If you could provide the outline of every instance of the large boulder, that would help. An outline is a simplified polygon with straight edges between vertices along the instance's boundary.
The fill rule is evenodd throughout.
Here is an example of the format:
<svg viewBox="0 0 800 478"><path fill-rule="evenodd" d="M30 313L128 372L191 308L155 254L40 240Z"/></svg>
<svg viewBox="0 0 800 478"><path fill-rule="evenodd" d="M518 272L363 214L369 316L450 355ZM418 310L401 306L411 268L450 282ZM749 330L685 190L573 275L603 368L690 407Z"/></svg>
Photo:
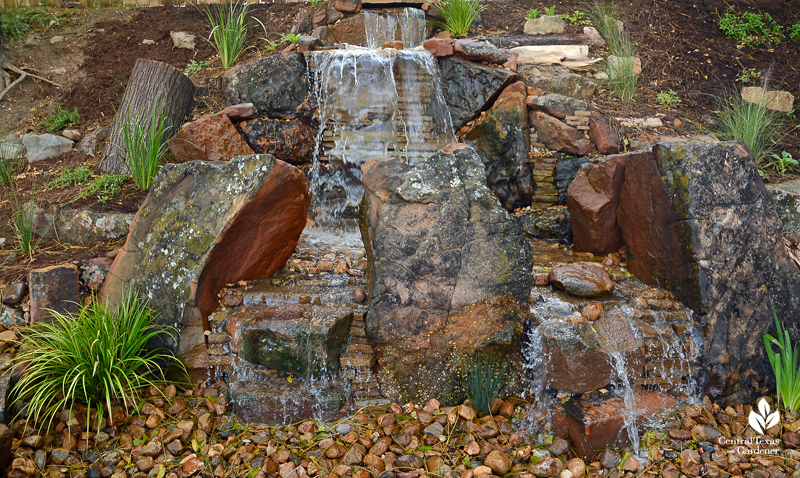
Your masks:
<svg viewBox="0 0 800 478"><path fill-rule="evenodd" d="M306 62L302 54L294 52L283 52L232 68L223 77L223 87L225 100L228 105L235 105L243 103L253 103L256 114L276 119L300 116L311 116L309 88L306 72Z"/></svg>
<svg viewBox="0 0 800 478"><path fill-rule="evenodd" d="M442 74L442 87L444 98L450 110L454 128L459 129L489 106L505 87L513 82L517 77L515 73L502 68L495 68L470 62L455 56L438 58Z"/></svg>
<svg viewBox="0 0 800 478"><path fill-rule="evenodd" d="M784 232L796 240L800 240L800 180L795 180L774 184L767 185L767 190L779 216L783 224Z"/></svg>
<svg viewBox="0 0 800 478"><path fill-rule="evenodd" d="M362 234L370 261L369 282L370 311L367 320L367 333L378 358L382 390L392 399L422 403L433 397L449 404L459 403L464 398L458 374L459 354L493 353L501 360L519 352L519 340L523 326L529 317L528 303L532 280L532 261L529 243L520 235L515 223L486 186L484 167L475 151L465 145L453 145L412 167L394 158L377 158L362 166L365 194L362 210Z"/></svg>
<svg viewBox="0 0 800 478"><path fill-rule="evenodd" d="M543 65L519 64L517 71L521 78L525 81L528 86L538 88L546 92L558 94L574 98L580 100L587 100L593 96L597 88L597 84L585 77L577 74L572 73L565 67L558 65L547 66Z"/></svg>
<svg viewBox="0 0 800 478"><path fill-rule="evenodd" d="M225 112L221 112L216 114L203 117L197 120L184 124L176 136L169 140L168 147L178 162L182 162L194 160L213 161L226 161L236 156L253 154L254 152L242 138Z"/></svg>
<svg viewBox="0 0 800 478"><path fill-rule="evenodd" d="M466 136L466 142L475 149L483 162L486 169L488 187L497 195L503 207L510 211L530 205L536 187L531 172L531 165L527 163L530 139L526 105L526 85L521 82L516 82L505 89L485 116L481 118Z"/></svg>
<svg viewBox="0 0 800 478"><path fill-rule="evenodd" d="M285 120L261 119L254 119L249 121L244 121L238 124L244 138L256 153L272 155L278 159L293 164L298 165L311 162L316 145L316 130L299 119Z"/></svg>
<svg viewBox="0 0 800 478"><path fill-rule="evenodd" d="M582 166L594 160L594 158L578 156L573 156L560 153L556 155L558 159L554 171L553 182L557 191L557 195L559 204L566 205L567 201L568 188Z"/></svg>
<svg viewBox="0 0 800 478"><path fill-rule="evenodd" d="M182 336L170 340L164 335L159 345L174 351L194 345L193 341L202 341L203 330L207 328L207 317L217 306L217 295L226 283L269 276L281 268L292 254L304 227L311 196L309 184L299 169L266 155L240 156L227 162L193 162L165 165L156 177L151 191L132 222L126 244L115 259L100 295L114 305L131 288L148 299L150 307L158 312L157 324L175 327ZM190 335L192 340L181 340Z"/></svg>
<svg viewBox="0 0 800 478"><path fill-rule="evenodd" d="M59 155L70 151L74 145L74 142L64 137L47 133L39 135L35 134L25 134L21 136L21 141L25 148L27 161L31 163Z"/></svg>
<svg viewBox="0 0 800 478"><path fill-rule="evenodd" d="M527 103L531 109L540 110L550 115L560 119L564 119L568 116L573 116L576 111L584 111L589 110L589 105L584 101L557 94L544 94L546 95L533 96L529 97Z"/></svg>
<svg viewBox="0 0 800 478"><path fill-rule="evenodd" d="M627 164L617 217L629 252L628 269L640 280L649 284L658 284L674 293L677 299L695 311L705 331L705 393L746 402L769 391L775 383L765 352L762 337L766 333L775 334L772 307L794 337L799 329L794 319L800 300L800 273L790 261L783 243L783 229L750 153L742 143L690 143L655 144L652 154Z"/></svg>
<svg viewBox="0 0 800 478"><path fill-rule="evenodd" d="M545 144L548 149L584 156L592 154L595 150L594 146L589 140L585 138L583 132L571 126L560 120L541 111L532 111L530 115L531 121L537 132L539 140Z"/></svg>

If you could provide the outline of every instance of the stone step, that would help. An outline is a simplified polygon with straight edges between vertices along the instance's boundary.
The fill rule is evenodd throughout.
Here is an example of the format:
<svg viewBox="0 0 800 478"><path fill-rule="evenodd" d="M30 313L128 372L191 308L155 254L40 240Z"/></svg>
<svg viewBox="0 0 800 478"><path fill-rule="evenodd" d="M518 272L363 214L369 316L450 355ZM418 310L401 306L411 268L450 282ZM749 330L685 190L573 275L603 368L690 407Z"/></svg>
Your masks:
<svg viewBox="0 0 800 478"><path fill-rule="evenodd" d="M359 353L368 354L372 354L373 352L372 347L369 345L356 344L352 344L347 346L345 352Z"/></svg>
<svg viewBox="0 0 800 478"><path fill-rule="evenodd" d="M340 360L341 365L345 367L372 367L375 363L375 358L373 354L357 353L346 352L341 355Z"/></svg>

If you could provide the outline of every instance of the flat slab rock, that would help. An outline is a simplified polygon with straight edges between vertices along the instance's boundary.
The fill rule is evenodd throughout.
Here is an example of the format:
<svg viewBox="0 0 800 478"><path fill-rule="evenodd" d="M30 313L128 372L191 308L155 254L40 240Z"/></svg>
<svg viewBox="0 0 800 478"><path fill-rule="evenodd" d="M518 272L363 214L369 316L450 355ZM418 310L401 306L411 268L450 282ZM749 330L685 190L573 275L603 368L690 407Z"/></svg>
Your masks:
<svg viewBox="0 0 800 478"><path fill-rule="evenodd" d="M116 257L99 297L108 299L113 307L126 290L132 288L149 299L149 305L160 312L157 324L176 328L179 335L189 326L202 332L204 319L218 306L217 294L226 283L269 276L281 268L290 257L304 228L311 195L309 184L299 169L266 155L239 156L227 162L193 162L165 165L156 176L152 189L133 221L126 244ZM163 346L178 351L179 337L169 340L163 335Z"/></svg>
<svg viewBox="0 0 800 478"><path fill-rule="evenodd" d="M596 297L606 295L614 291L614 283L610 278L608 273L602 267L585 264L570 264L552 268L549 273L549 279L552 284L559 288L563 289L572 294L581 297Z"/></svg>

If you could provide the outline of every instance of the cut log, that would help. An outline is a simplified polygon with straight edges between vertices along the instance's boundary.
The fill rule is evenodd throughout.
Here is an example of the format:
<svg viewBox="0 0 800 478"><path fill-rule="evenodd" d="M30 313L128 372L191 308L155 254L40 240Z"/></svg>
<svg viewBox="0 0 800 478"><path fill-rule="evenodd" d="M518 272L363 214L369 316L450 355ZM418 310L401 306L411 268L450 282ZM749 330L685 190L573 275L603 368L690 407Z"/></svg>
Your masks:
<svg viewBox="0 0 800 478"><path fill-rule="evenodd" d="M546 34L544 35L514 35L493 37L483 36L471 37L470 39L474 41L487 41L495 46L499 48L512 48L520 46L543 45L588 45L591 39L586 35L562 34Z"/></svg>
<svg viewBox="0 0 800 478"><path fill-rule="evenodd" d="M181 126L185 117L192 109L195 90L195 85L183 72L165 63L140 58L136 60L120 106L117 112L108 143L99 167L102 171L113 174L124 174L129 173L125 160L125 148L122 127L128 120L133 124L149 127L154 105L167 119L167 127L161 142L169 140Z"/></svg>
<svg viewBox="0 0 800 478"><path fill-rule="evenodd" d="M533 46L523 46L510 49L519 54L518 60L518 65L540 64L575 63L583 63L587 65L600 60L590 60L588 56L589 52L589 47L585 45L537 45Z"/></svg>

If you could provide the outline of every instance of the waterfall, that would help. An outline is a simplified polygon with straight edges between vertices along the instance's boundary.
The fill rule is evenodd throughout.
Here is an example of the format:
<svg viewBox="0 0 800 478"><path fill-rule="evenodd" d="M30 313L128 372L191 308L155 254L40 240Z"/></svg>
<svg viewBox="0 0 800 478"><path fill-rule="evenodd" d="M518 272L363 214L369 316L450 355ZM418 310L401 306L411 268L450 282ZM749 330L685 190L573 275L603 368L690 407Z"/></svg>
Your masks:
<svg viewBox="0 0 800 478"><path fill-rule="evenodd" d="M426 27L426 21L425 14L422 10L414 8L404 8L402 15L394 15L369 12L364 12L364 18L367 41L367 47L371 49L381 48L385 43L397 40L398 25L400 30L400 38L405 48L410 49L422 45L425 39Z"/></svg>

